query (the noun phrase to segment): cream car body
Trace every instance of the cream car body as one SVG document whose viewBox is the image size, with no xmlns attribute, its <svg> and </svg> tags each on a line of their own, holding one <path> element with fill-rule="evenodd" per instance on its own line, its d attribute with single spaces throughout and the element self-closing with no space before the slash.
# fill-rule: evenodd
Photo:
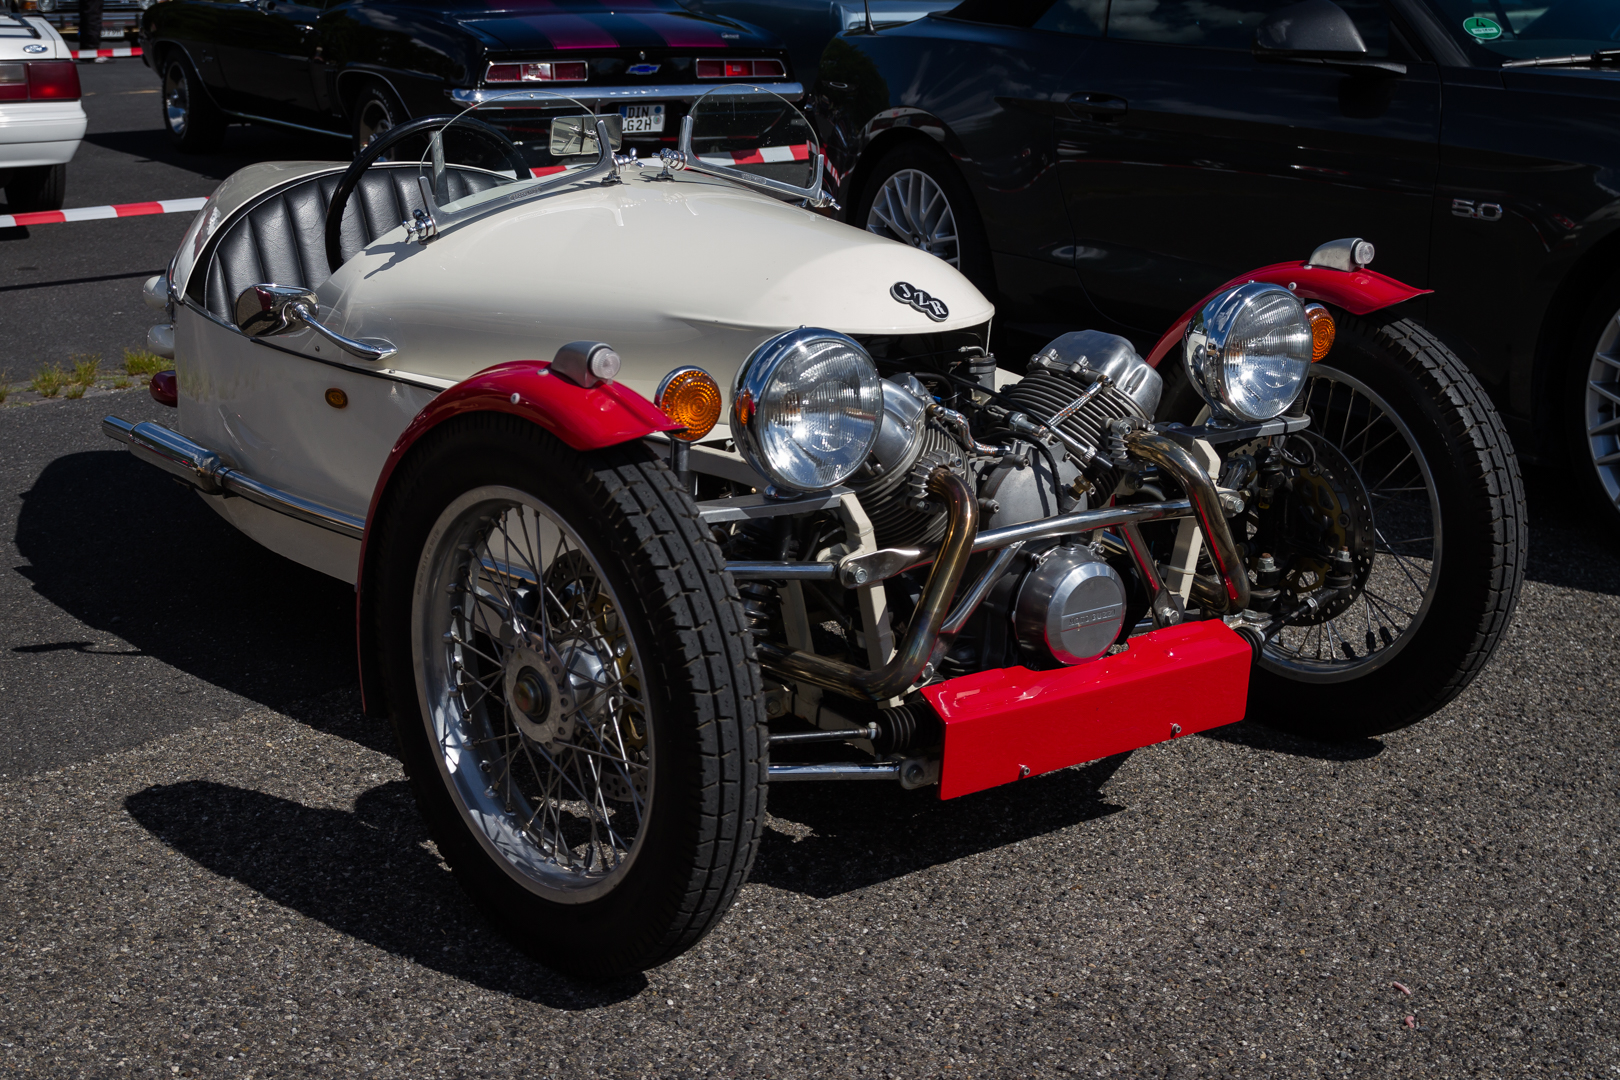
<svg viewBox="0 0 1620 1080">
<path fill-rule="evenodd" d="M 178 379 L 179 432 L 272 486 L 363 522 L 380 472 L 401 432 L 438 392 L 492 365 L 517 360 L 548 360 L 568 341 L 605 340 L 624 358 L 618 382 L 651 399 L 665 374 L 685 364 L 701 367 L 728 389 L 740 364 L 766 339 L 802 325 L 820 326 L 857 336 L 951 331 L 988 324 L 994 308 L 962 275 L 937 258 L 720 179 L 685 172 L 661 181 L 649 170 L 626 170 L 622 183 L 560 181 L 517 205 L 460 222 L 427 244 L 408 239 L 402 226 L 382 235 L 323 282 L 290 282 L 316 291 L 322 324 L 352 338 L 383 338 L 399 351 L 378 364 L 359 360 L 307 329 L 275 337 L 251 338 L 188 298 L 175 303 L 172 347 Z M 294 560 L 345 580 L 354 580 L 360 543 L 242 499 L 206 500 L 254 539 Z M 252 165 L 227 179 L 191 226 L 173 266 L 173 294 L 183 298 L 209 237 L 264 191 L 339 168 L 331 162 Z M 942 322 L 890 294 L 895 282 L 905 282 L 943 301 L 949 314 Z M 747 469 L 739 457 L 703 454 L 720 468 Z M 337 411 L 325 402 L 326 390 L 341 389 L 349 404 Z M 704 445 L 722 448 L 730 435 L 722 421 Z"/>
</svg>

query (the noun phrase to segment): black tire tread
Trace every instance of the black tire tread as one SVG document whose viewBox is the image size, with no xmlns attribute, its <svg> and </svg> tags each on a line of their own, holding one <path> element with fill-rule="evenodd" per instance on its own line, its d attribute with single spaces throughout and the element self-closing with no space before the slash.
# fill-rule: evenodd
<svg viewBox="0 0 1620 1080">
<path fill-rule="evenodd" d="M 750 872 L 764 826 L 768 770 L 761 717 L 762 679 L 740 600 L 717 546 L 702 525 L 690 496 L 681 490 L 667 466 L 637 446 L 578 453 L 526 420 L 504 414 L 476 413 L 447 422 L 424 437 L 398 471 L 378 516 L 384 543 L 411 491 L 451 440 L 472 436 L 526 442 L 543 452 L 554 469 L 583 478 L 588 516 L 603 528 L 614 551 L 642 556 L 625 560 L 654 636 L 660 645 L 661 681 L 695 721 L 703 795 L 695 857 L 672 910 L 644 913 L 644 923 L 656 930 L 653 940 L 625 940 L 618 956 L 597 951 L 577 973 L 599 977 L 659 966 L 691 947 L 723 917 Z M 398 702 L 389 703 L 397 723 L 420 724 L 413 698 L 404 718 Z M 388 603 L 377 603 L 379 643 L 388 641 Z M 571 970 L 547 949 L 529 947 L 538 960 Z M 391 556 L 383 553 L 377 563 L 386 565 Z M 436 771 L 426 782 L 440 784 Z"/>
<path fill-rule="evenodd" d="M 1257 668 L 1251 681 L 1251 716 L 1261 723 L 1299 734 L 1336 741 L 1382 735 L 1417 723 L 1456 698 L 1484 668 L 1502 641 L 1518 603 L 1528 559 L 1528 518 L 1519 464 L 1500 415 L 1476 378 L 1438 337 L 1412 319 L 1335 313 L 1340 343 L 1356 339 L 1374 346 L 1395 369 L 1393 375 L 1421 396 L 1425 415 L 1402 416 L 1421 441 L 1420 425 L 1433 424 L 1451 460 L 1430 463 L 1431 470 L 1453 476 L 1461 492 L 1444 521 L 1446 535 L 1439 593 L 1419 633 L 1427 639 L 1420 658 L 1397 657 L 1404 673 L 1398 679 L 1386 669 L 1375 676 L 1331 685 L 1332 695 L 1312 695 L 1309 708 L 1298 708 L 1307 685 Z"/>
</svg>

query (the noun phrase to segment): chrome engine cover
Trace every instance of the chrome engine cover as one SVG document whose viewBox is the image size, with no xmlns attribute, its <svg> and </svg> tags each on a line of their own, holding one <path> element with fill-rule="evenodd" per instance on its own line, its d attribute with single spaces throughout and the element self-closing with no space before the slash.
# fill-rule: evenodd
<svg viewBox="0 0 1620 1080">
<path fill-rule="evenodd" d="M 1021 583 L 1015 607 L 1014 622 L 1020 649 L 1038 660 L 1070 665 L 1100 657 L 1117 639 L 1125 617 L 1127 596 L 1125 584 L 1114 568 L 1084 545 L 1055 547 Z"/>
<path fill-rule="evenodd" d="M 1124 337 L 1095 330 L 1085 330 L 1065 334 L 1055 339 L 1031 359 L 1030 368 L 1064 372 L 1073 376 L 1088 370 L 1107 377 L 1112 383 L 1112 392 L 1129 399 L 1138 415 L 1149 420 L 1153 419 L 1162 394 L 1163 380 L 1157 370 L 1147 364 Z"/>
</svg>

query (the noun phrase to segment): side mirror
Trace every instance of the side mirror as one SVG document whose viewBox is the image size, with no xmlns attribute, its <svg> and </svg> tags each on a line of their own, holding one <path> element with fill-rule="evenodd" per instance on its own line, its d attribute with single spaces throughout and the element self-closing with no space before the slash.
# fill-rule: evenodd
<svg viewBox="0 0 1620 1080">
<path fill-rule="evenodd" d="M 352 339 L 331 330 L 317 321 L 319 305 L 316 293 L 302 288 L 272 284 L 256 284 L 242 291 L 236 299 L 234 311 L 237 326 L 246 337 L 255 338 L 290 333 L 307 327 L 351 355 L 371 362 L 386 359 L 397 353 L 397 347 L 382 339 Z"/>
<path fill-rule="evenodd" d="M 1350 70 L 1380 71 L 1395 74 L 1405 74 L 1405 65 L 1369 58 L 1367 47 L 1354 23 L 1344 9 L 1332 0 L 1303 0 L 1271 13 L 1256 29 L 1253 54 L 1259 59 L 1314 64 Z"/>
<path fill-rule="evenodd" d="M 301 329 L 318 310 L 318 300 L 313 292 L 297 287 L 268 284 L 259 284 L 248 287 L 237 297 L 234 313 L 237 326 L 248 337 L 274 336 Z"/>
</svg>

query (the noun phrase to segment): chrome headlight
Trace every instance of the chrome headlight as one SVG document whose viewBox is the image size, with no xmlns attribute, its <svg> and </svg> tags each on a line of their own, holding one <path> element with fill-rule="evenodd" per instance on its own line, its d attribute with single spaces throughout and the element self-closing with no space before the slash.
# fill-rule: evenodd
<svg viewBox="0 0 1620 1080">
<path fill-rule="evenodd" d="M 779 335 L 764 343 L 744 362 L 737 375 L 730 422 L 740 452 L 750 465 L 785 492 L 811 492 L 834 487 L 850 477 L 864 462 L 877 440 L 883 407 L 881 383 L 874 362 L 860 345 L 845 335 L 819 328 L 802 328 Z"/>
<path fill-rule="evenodd" d="M 1215 417 L 1224 422 L 1255 423 L 1278 417 L 1293 403 L 1303 387 L 1313 354 L 1312 326 L 1301 301 L 1289 290 L 1278 285 L 1251 282 L 1216 296 L 1190 321 L 1183 344 L 1192 385 L 1210 406 Z"/>
</svg>

